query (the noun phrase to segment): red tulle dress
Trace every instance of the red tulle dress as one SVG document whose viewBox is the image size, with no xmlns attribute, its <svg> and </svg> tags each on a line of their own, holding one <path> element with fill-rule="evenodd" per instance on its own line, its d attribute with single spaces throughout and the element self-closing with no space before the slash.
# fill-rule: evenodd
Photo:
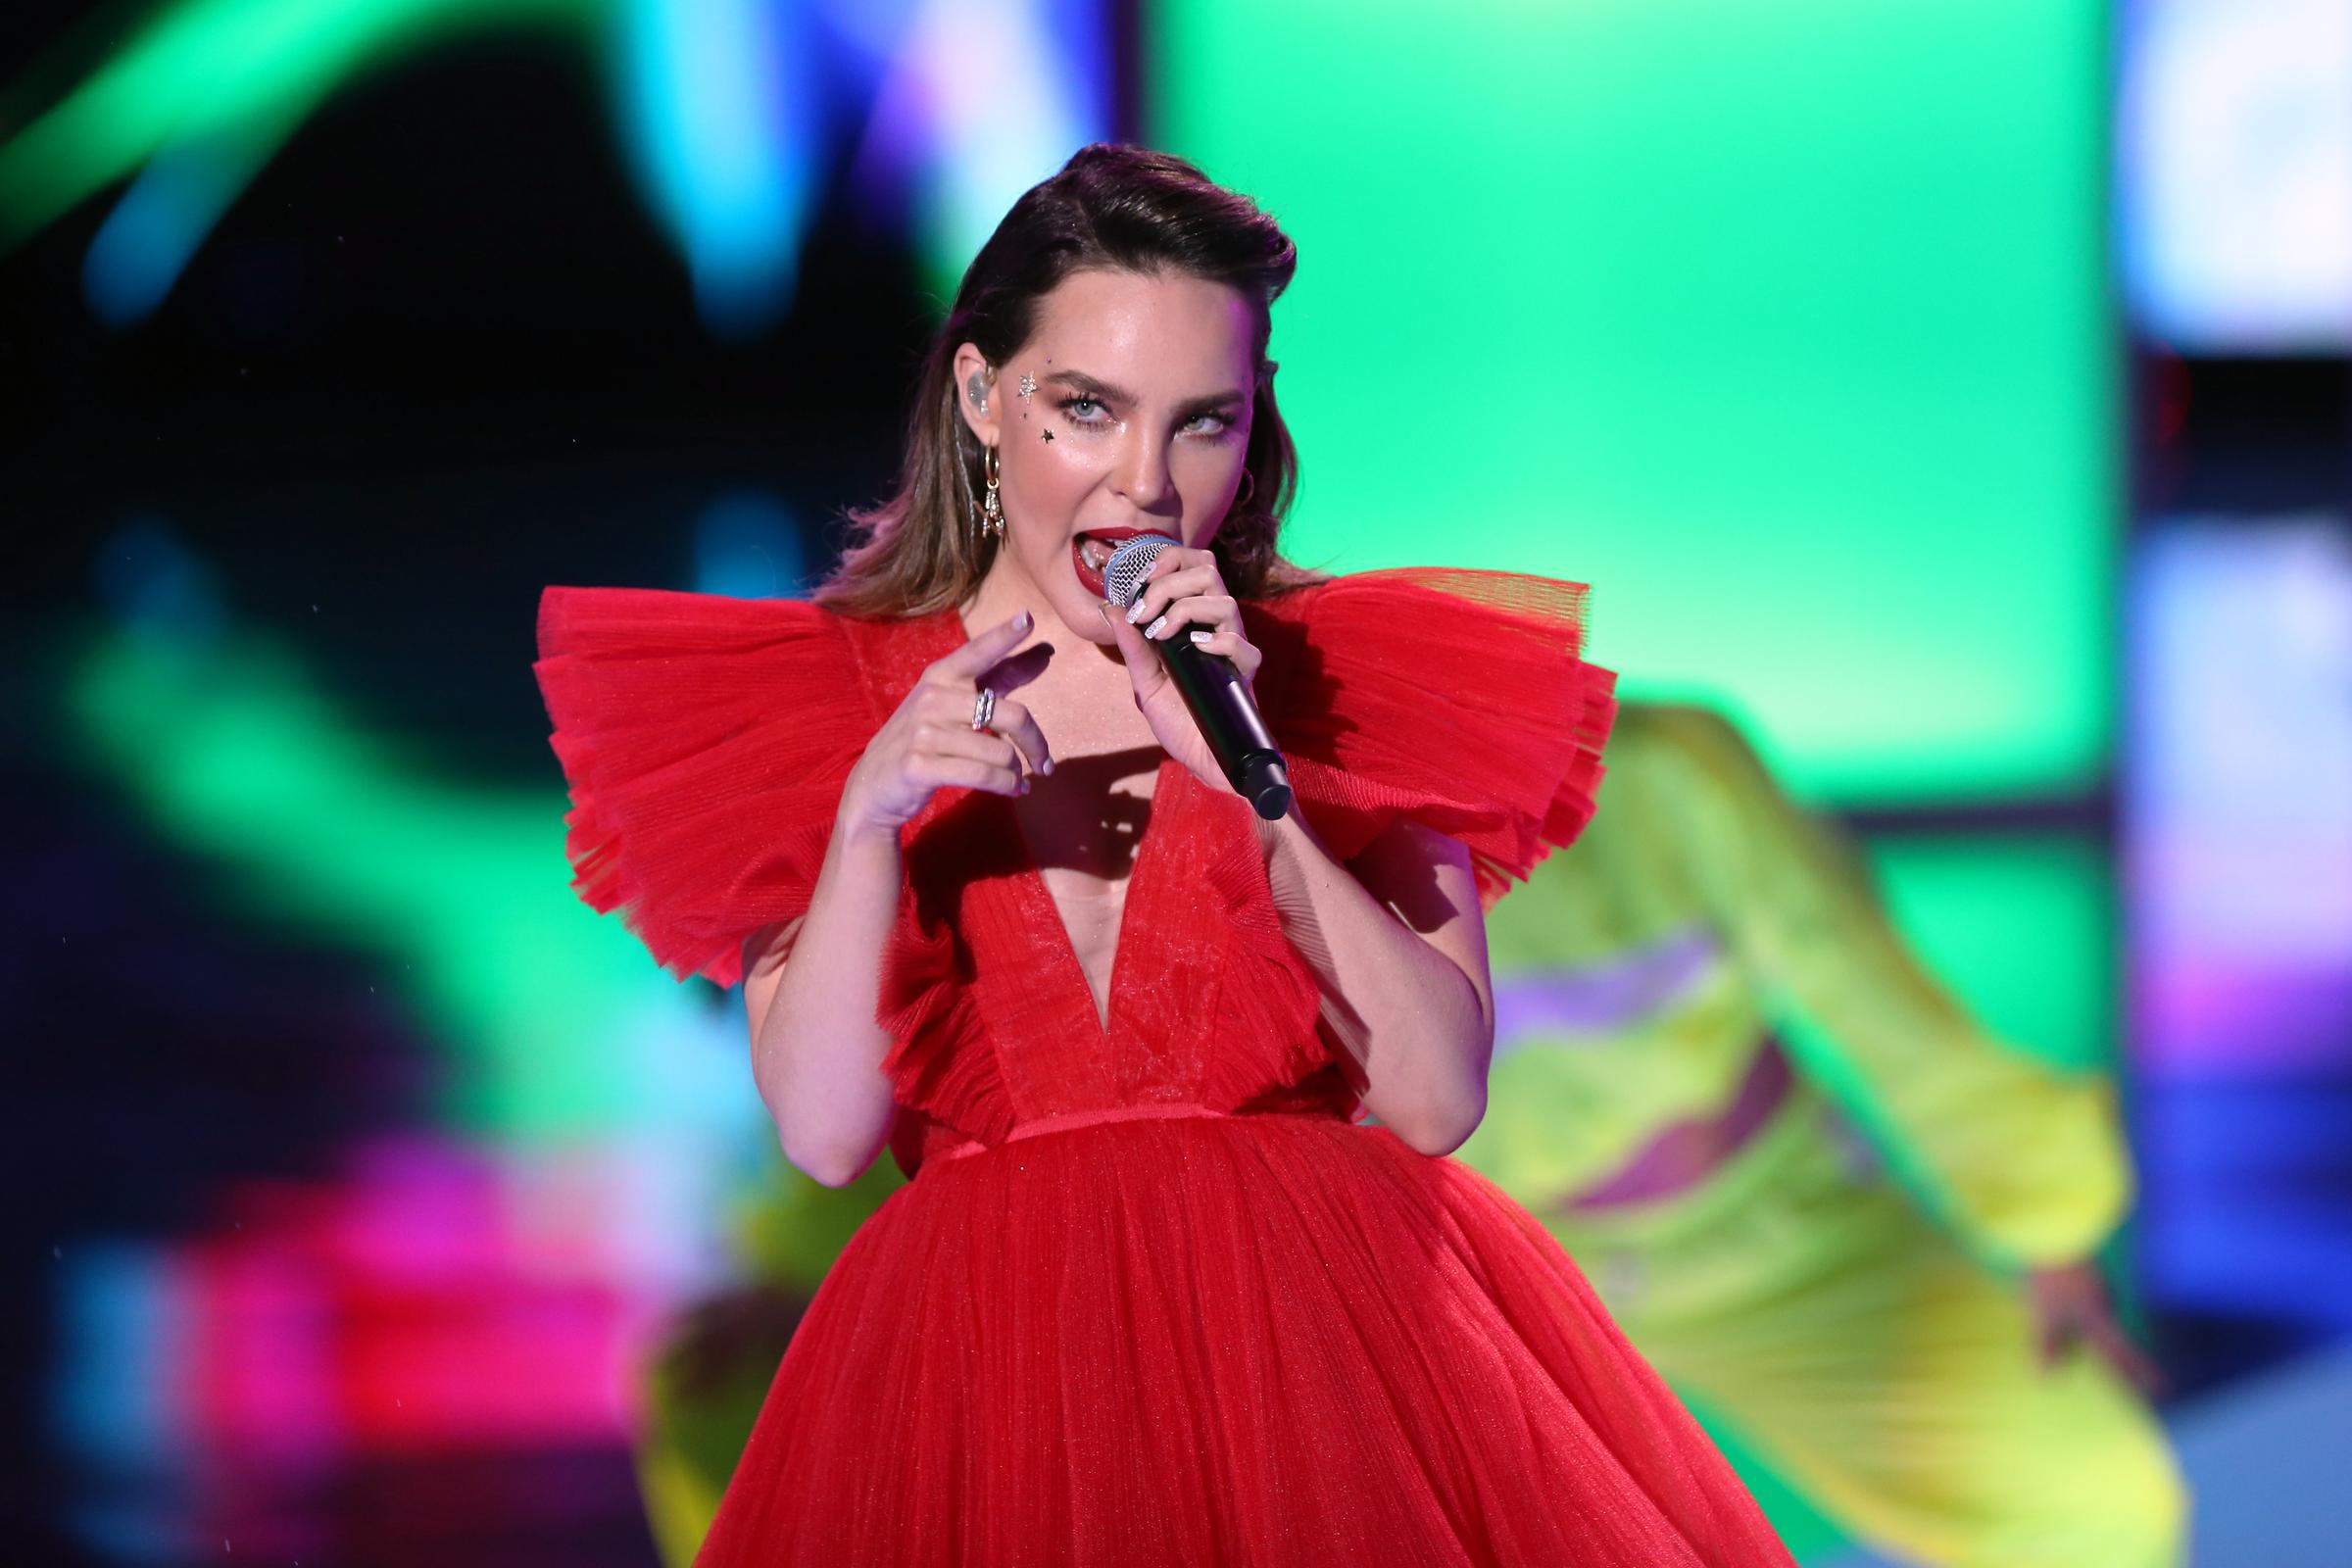
<svg viewBox="0 0 2352 1568">
<path fill-rule="evenodd" d="M 906 876 L 878 999 L 901 1113 L 892 1149 L 913 1177 L 854 1237 L 796 1332 L 699 1560 L 710 1565 L 1575 1564 L 1782 1564 L 1789 1560 L 1726 1462 L 1610 1322 L 1575 1267 L 1534 1220 L 1474 1172 L 1364 1124 L 1318 1018 L 1317 984 L 1279 923 L 1246 805 L 1164 760 L 1133 867 L 1103 1023 L 1007 800 L 947 790 L 905 832 Z M 665 966 L 733 984 L 747 933 L 806 910 L 846 773 L 922 669 L 965 640 L 954 612 L 893 622 L 849 620 L 797 602 L 557 587 L 542 602 L 538 673 L 572 794 L 568 846 L 583 898 L 625 918 Z M 1580 659 L 1582 588 L 1506 574 L 1422 570 L 1347 576 L 1247 609 L 1266 662 L 1255 688 L 1308 818 L 1343 858 L 1406 817 L 1464 842 L 1490 897 L 1578 832 L 1592 809 L 1614 677 Z"/>
</svg>

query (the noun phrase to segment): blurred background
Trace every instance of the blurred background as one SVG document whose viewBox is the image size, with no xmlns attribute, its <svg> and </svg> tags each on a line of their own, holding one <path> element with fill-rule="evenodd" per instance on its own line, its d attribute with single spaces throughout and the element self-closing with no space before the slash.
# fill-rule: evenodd
<svg viewBox="0 0 2352 1568">
<path fill-rule="evenodd" d="M 967 259 L 1013 197 L 1091 139 L 1137 138 L 1191 157 L 1281 217 L 1303 257 L 1272 344 L 1305 467 L 1288 553 L 1328 569 L 1445 562 L 1593 581 L 1597 655 L 1640 696 L 1702 699 L 1738 716 L 1805 798 L 1860 829 L 1902 924 L 1946 979 L 2012 1041 L 2125 1080 L 2143 1199 L 2112 1260 L 2197 1494 L 2200 1563 L 2352 1562 L 2321 1470 L 2352 1413 L 2352 0 L 1467 0 L 1443 8 L 1366 0 L 179 0 L 86 7 L 20 0 L 0 13 L 0 506 L 7 522 L 8 1043 L 0 1091 L 0 1537 L 10 1563 L 652 1564 L 630 1458 L 644 1351 L 677 1306 L 726 1283 L 751 1195 L 787 1183 L 745 1066 L 739 1000 L 668 978 L 566 890 L 561 785 L 529 669 L 536 592 L 550 582 L 794 594 L 827 569 L 844 509 L 885 489 L 914 359 Z"/>
</svg>

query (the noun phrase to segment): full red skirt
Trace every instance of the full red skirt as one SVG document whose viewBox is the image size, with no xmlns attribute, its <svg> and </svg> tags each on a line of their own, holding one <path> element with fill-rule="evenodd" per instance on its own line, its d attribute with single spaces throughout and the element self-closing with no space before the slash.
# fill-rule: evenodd
<svg viewBox="0 0 2352 1568">
<path fill-rule="evenodd" d="M 1718 1452 L 1614 1327 L 1574 1266 L 1534 1220 L 1467 1167 L 1415 1153 L 1389 1133 L 1323 1116 L 1287 1114 L 1123 1121 L 1027 1138 L 968 1157 L 935 1160 L 862 1228 L 823 1286 L 781 1367 L 702 1554 L 701 1564 L 1071 1564 L 1102 1568 L 1148 1564 L 1787 1564 L 1788 1557 Z"/>
</svg>

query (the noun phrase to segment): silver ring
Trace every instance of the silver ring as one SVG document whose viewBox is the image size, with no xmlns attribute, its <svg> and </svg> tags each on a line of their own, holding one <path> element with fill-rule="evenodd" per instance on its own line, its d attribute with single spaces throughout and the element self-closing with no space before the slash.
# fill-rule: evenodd
<svg viewBox="0 0 2352 1568">
<path fill-rule="evenodd" d="M 976 699 L 970 728 L 976 732 L 987 730 L 992 722 L 998 697 L 993 689 L 985 686 L 979 689 Z"/>
</svg>

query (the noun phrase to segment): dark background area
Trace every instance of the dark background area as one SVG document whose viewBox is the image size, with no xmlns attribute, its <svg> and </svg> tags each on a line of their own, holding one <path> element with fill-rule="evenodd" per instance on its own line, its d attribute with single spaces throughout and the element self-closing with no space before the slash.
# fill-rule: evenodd
<svg viewBox="0 0 2352 1568">
<path fill-rule="evenodd" d="M 761 342 L 729 348 L 699 326 L 683 265 L 631 197 L 590 62 L 495 35 L 395 66 L 330 100 L 233 205 L 156 316 L 132 332 L 104 327 L 81 303 L 81 261 L 108 204 L 89 203 L 0 261 L 0 507 L 11 521 L 5 789 L 11 878 L 0 1169 L 16 1199 L 1 1214 L 0 1558 L 20 1564 L 101 1561 L 65 1535 L 45 1373 L 55 1363 L 50 1274 L 68 1239 L 186 1233 L 222 1181 L 322 1176 L 350 1140 L 420 1117 L 437 1066 L 362 956 L 234 924 L 122 804 L 68 765 L 54 701 L 78 630 L 104 612 L 99 557 L 126 528 L 159 526 L 207 568 L 238 621 L 296 634 L 323 681 L 379 724 L 477 777 L 557 784 L 530 664 L 536 596 L 548 582 L 679 584 L 690 581 L 694 516 L 716 496 L 758 488 L 814 524 L 810 564 L 838 537 L 838 514 L 887 485 L 909 370 L 934 318 L 905 238 L 863 218 L 831 169 L 790 317 Z M 356 1562 L 637 1564 L 653 1560 L 626 1454 L 604 1451 L 363 1463 L 327 1501 Z M 23 4 L 0 16 L 0 81 L 102 45 L 109 31 L 70 6 Z"/>
</svg>

